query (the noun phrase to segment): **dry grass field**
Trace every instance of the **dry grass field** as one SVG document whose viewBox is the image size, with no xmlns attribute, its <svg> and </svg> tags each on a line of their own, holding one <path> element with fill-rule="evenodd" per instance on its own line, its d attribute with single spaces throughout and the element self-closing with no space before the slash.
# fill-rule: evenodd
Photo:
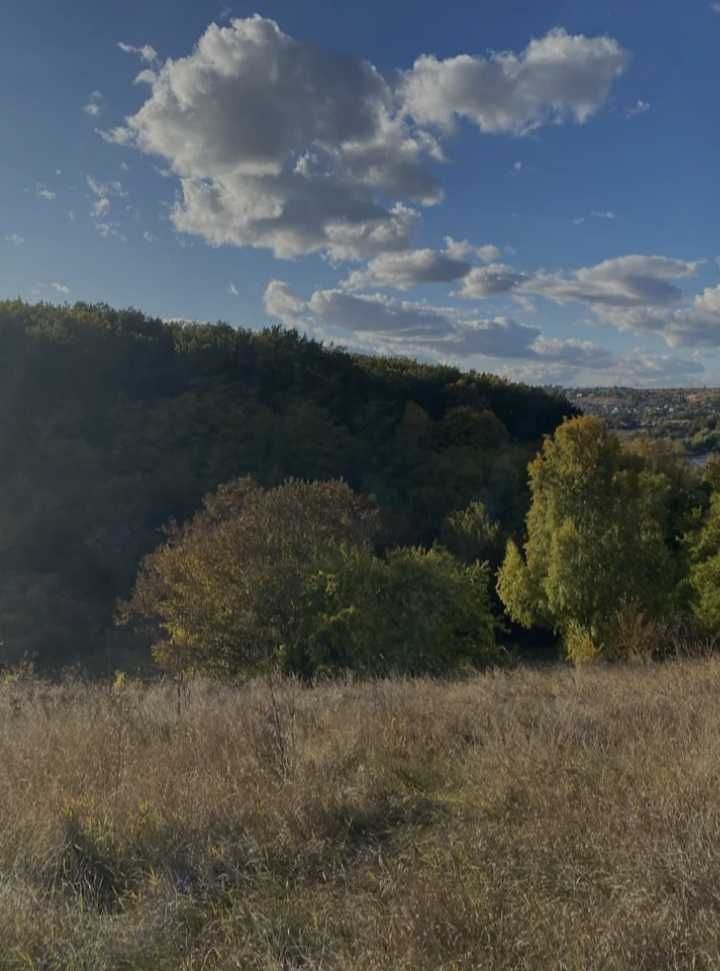
<svg viewBox="0 0 720 971">
<path fill-rule="evenodd" d="M 30 679 L 0 685 L 0 968 L 69 971 L 215 969 L 342 971 L 489 969 L 562 969 L 566 971 L 720 968 L 720 660 L 650 666 L 509 671 L 452 683 L 418 681 L 331 685 L 314 689 L 259 684 L 235 689 L 198 681 L 179 694 L 173 684 L 53 685 Z"/>
</svg>

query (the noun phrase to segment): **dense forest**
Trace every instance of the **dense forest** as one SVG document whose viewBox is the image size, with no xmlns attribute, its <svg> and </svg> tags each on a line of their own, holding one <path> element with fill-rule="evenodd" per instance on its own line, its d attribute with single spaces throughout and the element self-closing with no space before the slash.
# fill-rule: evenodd
<svg viewBox="0 0 720 971">
<path fill-rule="evenodd" d="M 378 545 L 428 548 L 447 533 L 449 521 L 475 503 L 494 525 L 494 558 L 499 561 L 506 537 L 520 533 L 528 508 L 527 465 L 543 438 L 576 411 L 564 397 L 487 375 L 407 360 L 353 355 L 280 328 L 252 331 L 227 326 L 160 321 L 133 310 L 118 311 L 104 305 L 29 305 L 18 301 L 0 303 L 0 438 L 3 460 L 0 469 L 0 618 L 3 661 L 9 664 L 26 657 L 47 668 L 74 664 L 111 670 L 147 657 L 147 641 L 136 632 L 114 626 L 115 604 L 131 592 L 140 561 L 163 540 L 163 528 L 173 521 L 184 522 L 200 510 L 203 498 L 222 484 L 248 476 L 267 489 L 288 480 L 342 480 L 377 503 L 381 521 Z"/>
</svg>

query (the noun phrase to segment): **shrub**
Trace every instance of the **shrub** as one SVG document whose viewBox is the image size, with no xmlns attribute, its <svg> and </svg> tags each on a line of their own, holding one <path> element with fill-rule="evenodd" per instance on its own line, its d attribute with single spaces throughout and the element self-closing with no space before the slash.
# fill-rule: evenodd
<svg viewBox="0 0 720 971">
<path fill-rule="evenodd" d="M 440 674 L 465 665 L 481 666 L 496 663 L 502 657 L 495 645 L 495 624 L 489 604 L 487 567 L 479 564 L 464 566 L 444 548 L 400 548 L 390 551 L 384 560 L 363 549 L 345 550 L 336 569 L 318 571 L 306 581 L 306 617 L 301 652 L 287 658 L 288 667 L 310 674 L 345 668 L 365 673 Z"/>
</svg>

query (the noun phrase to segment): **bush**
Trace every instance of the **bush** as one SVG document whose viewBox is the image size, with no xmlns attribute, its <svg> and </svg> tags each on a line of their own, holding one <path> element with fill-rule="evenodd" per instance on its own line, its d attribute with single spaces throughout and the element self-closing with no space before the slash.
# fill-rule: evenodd
<svg viewBox="0 0 720 971">
<path fill-rule="evenodd" d="M 466 567 L 440 546 L 432 549 L 397 548 L 381 559 L 362 549 L 346 550 L 336 570 L 318 571 L 307 580 L 305 597 L 306 615 L 301 651 L 287 658 L 288 667 L 308 675 L 346 668 L 367 674 L 441 674 L 465 665 L 480 666 L 496 663 L 502 658 L 495 644 L 495 624 L 489 604 L 487 567 L 478 563 Z"/>
</svg>

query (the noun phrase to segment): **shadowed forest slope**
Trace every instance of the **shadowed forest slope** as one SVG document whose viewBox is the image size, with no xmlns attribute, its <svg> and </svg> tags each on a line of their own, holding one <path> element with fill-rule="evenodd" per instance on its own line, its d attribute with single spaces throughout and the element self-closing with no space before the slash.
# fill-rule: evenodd
<svg viewBox="0 0 720 971">
<path fill-rule="evenodd" d="M 217 325 L 164 322 L 133 310 L 117 311 L 105 305 L 54 306 L 0 303 L 0 448 L 0 563 L 3 573 L 0 607 L 3 660 L 10 662 L 27 655 L 49 665 L 111 658 L 115 668 L 133 646 L 130 635 L 112 630 L 112 605 L 131 588 L 140 558 L 159 542 L 161 527 L 171 519 L 184 520 L 199 507 L 202 497 L 221 483 L 248 474 L 267 486 L 291 477 L 310 479 L 344 478 L 354 489 L 373 495 L 381 508 L 387 543 L 429 544 L 439 535 L 446 515 L 480 499 L 508 535 L 521 526 L 527 507 L 526 465 L 542 438 L 575 410 L 564 398 L 488 375 L 401 359 L 363 357 L 317 343 L 291 331 L 274 328 L 258 332 Z"/>
</svg>

